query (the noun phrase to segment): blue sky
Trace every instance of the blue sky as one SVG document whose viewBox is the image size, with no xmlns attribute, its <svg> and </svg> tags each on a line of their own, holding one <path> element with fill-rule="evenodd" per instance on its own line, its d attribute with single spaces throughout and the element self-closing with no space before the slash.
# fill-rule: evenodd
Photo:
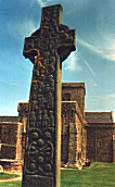
<svg viewBox="0 0 115 187">
<path fill-rule="evenodd" d="M 71 54 L 67 60 L 63 62 L 63 82 L 85 82 L 86 86 L 86 111 L 115 111 L 115 41 L 115 0 L 98 0 L 100 1 L 92 0 L 43 0 L 0 0 L 0 115 L 17 115 L 17 103 L 23 101 L 27 101 L 29 97 L 30 84 L 31 80 L 32 72 L 32 65 L 29 60 L 25 60 L 22 54 L 24 42 L 24 38 L 28 36 L 39 27 L 40 21 L 41 12 L 41 8 L 46 5 L 51 5 L 57 3 L 61 3 L 64 8 L 63 17 L 63 23 L 71 27 L 72 28 L 76 29 L 77 46 L 77 50 Z"/>
</svg>

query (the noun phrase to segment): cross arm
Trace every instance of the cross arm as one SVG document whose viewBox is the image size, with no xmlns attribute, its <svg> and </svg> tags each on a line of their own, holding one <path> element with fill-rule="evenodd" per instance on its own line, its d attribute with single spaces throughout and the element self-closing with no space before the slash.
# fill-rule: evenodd
<svg viewBox="0 0 115 187">
<path fill-rule="evenodd" d="M 25 38 L 25 40 L 23 54 L 25 58 L 29 58 L 33 63 L 35 59 L 35 56 L 38 56 L 40 46 L 40 42 L 38 38 L 36 37 L 31 37 L 33 36 Z"/>
<path fill-rule="evenodd" d="M 69 27 L 65 26 L 66 25 L 61 25 L 60 30 L 59 36 L 58 49 L 58 53 L 60 56 L 61 62 L 64 61 L 71 52 L 76 50 L 76 35 L 75 30 L 70 30 Z"/>
</svg>

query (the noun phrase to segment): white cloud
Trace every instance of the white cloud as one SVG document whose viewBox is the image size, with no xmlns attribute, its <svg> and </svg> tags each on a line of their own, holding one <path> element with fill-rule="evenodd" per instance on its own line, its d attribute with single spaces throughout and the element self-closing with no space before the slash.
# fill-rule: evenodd
<svg viewBox="0 0 115 187">
<path fill-rule="evenodd" d="M 96 75 L 94 71 L 87 61 L 88 60 L 84 60 L 84 62 L 90 72 L 94 79 L 96 79 Z"/>
<path fill-rule="evenodd" d="M 96 53 L 100 53 L 100 55 L 102 51 L 101 50 L 97 48 L 93 45 L 81 39 L 78 39 L 78 43 L 92 51 Z"/>
<path fill-rule="evenodd" d="M 12 36 L 10 37 L 17 38 L 23 37 L 24 38 L 28 36 L 34 32 L 36 28 L 34 21 L 32 20 L 24 19 L 26 20 L 23 20 L 20 22 L 15 23 L 13 26 L 14 27 L 11 27 L 11 23 L 10 21 L 7 25 L 7 30 L 9 34 L 10 35 Z"/>
<path fill-rule="evenodd" d="M 40 6 L 41 7 L 42 7 L 46 5 L 44 1 L 42 0 L 37 0 L 37 1 Z"/>
<path fill-rule="evenodd" d="M 23 23 L 19 23 L 19 26 L 17 23 L 17 29 L 19 29 L 19 33 L 20 35 L 27 34 L 32 34 L 32 32 L 34 32 L 36 28 L 35 24 L 33 20 L 27 20 L 26 22 L 26 19 Z"/>
<path fill-rule="evenodd" d="M 82 10 L 84 12 L 89 8 L 89 4 L 93 1 L 91 0 L 70 0 L 72 1 L 68 0 L 62 0 L 62 3 L 66 5 L 64 6 L 67 7 L 67 11 L 63 14 L 70 15 L 71 13 L 71 15 L 75 12 L 77 12 L 77 10 L 80 10 L 82 14 Z"/>
<path fill-rule="evenodd" d="M 82 71 L 82 69 L 78 63 L 78 54 L 76 52 L 72 52 L 66 61 L 64 65 L 64 70 L 67 71 L 71 72 Z"/>
<path fill-rule="evenodd" d="M 104 95 L 104 97 L 99 95 L 93 97 L 95 98 L 98 99 L 96 98 L 108 101 L 109 100 L 114 100 L 115 102 L 115 94 L 111 94 L 107 95 Z"/>
<path fill-rule="evenodd" d="M 102 112 L 106 111 L 104 112 L 110 111 L 108 112 L 113 111 L 115 111 L 115 94 L 108 94 L 108 95 L 103 92 L 103 96 L 102 93 L 100 96 L 99 94 L 95 92 L 93 96 L 94 97 L 89 98 L 91 99 L 89 100 L 87 100 L 87 110 L 92 111 L 96 111 L 100 112 L 99 111 L 101 112 L 104 111 Z M 88 97 L 86 98 L 88 99 Z"/>
<path fill-rule="evenodd" d="M 37 0 L 37 1 L 41 8 L 42 7 L 43 7 L 47 5 L 53 1 L 54 0 Z"/>
<path fill-rule="evenodd" d="M 104 47 L 103 49 L 103 46 L 100 48 L 85 41 L 81 39 L 78 39 L 78 43 L 81 45 L 85 47 L 94 53 L 95 53 L 101 56 L 101 57 L 111 61 L 115 61 L 115 48 L 112 48 L 111 45 L 109 49 L 108 47 L 108 49 Z"/>
<path fill-rule="evenodd" d="M 111 111 L 115 110 L 115 94 L 111 94 L 105 95 L 105 94 L 102 96 L 103 95 L 99 96 L 98 95 L 93 97 L 94 100 L 99 101 L 97 102 L 101 104 L 99 105 L 102 105 L 106 112 L 106 110 L 110 110 L 108 111 L 112 110 Z"/>
<path fill-rule="evenodd" d="M 95 87 L 99 86 L 98 85 L 96 79 L 96 75 L 94 71 L 90 65 L 89 65 L 88 61 L 81 56 L 80 52 L 76 51 L 78 52 L 72 52 L 68 58 L 64 63 L 63 68 L 66 72 L 70 72 L 72 73 L 79 72 L 83 71 L 83 68 L 81 68 L 85 65 L 90 73 L 92 78 L 93 84 L 92 86 Z M 80 62 L 83 62 L 83 66 L 79 65 L 82 63 Z"/>
<path fill-rule="evenodd" d="M 83 67 L 85 65 L 90 73 L 90 74 L 92 78 L 93 84 L 92 85 L 93 87 L 97 87 L 98 86 L 97 82 L 96 78 L 97 80 L 97 77 L 93 69 L 90 65 L 87 60 L 82 57 L 84 56 L 80 54 L 80 51 L 79 53 L 79 61 L 83 63 Z M 86 68 L 85 67 L 85 69 L 86 69 Z"/>
<path fill-rule="evenodd" d="M 95 81 L 91 86 L 95 88 L 99 86 L 98 85 Z"/>
</svg>

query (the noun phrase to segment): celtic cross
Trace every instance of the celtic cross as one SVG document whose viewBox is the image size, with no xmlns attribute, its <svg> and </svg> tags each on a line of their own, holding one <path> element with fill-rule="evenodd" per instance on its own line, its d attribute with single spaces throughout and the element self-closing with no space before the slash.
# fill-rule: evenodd
<svg viewBox="0 0 115 187">
<path fill-rule="evenodd" d="M 60 23 L 60 19 L 62 11 L 61 5 L 52 5 L 54 6 L 44 7 L 42 10 L 41 23 L 40 28 L 29 37 L 25 39 L 24 49 L 23 53 L 25 57 L 30 59 L 34 65 L 33 69 L 33 73 L 30 93 L 29 104 L 29 112 L 27 126 L 27 135 L 25 155 L 24 164 L 22 186 L 25 187 L 60 187 L 60 173 L 61 136 L 61 71 L 62 61 L 64 61 L 71 52 L 75 50 L 75 31 L 68 28 Z"/>
</svg>

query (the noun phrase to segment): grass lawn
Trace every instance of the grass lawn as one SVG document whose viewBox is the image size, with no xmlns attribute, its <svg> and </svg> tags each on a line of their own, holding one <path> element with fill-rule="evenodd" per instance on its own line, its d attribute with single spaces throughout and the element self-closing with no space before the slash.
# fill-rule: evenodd
<svg viewBox="0 0 115 187">
<path fill-rule="evenodd" d="M 17 182 L 5 182 L 7 183 L 4 182 L 0 183 L 0 187 L 21 187 L 21 182 L 19 181 Z M 15 174 L 14 174 L 0 173 L 0 180 L 2 180 L 7 179 L 5 180 L 10 179 L 20 176 Z"/>
<path fill-rule="evenodd" d="M 62 178 L 61 187 L 115 187 L 115 164 L 98 163 L 94 163 L 88 168 L 84 168 L 84 169 L 80 171 L 72 170 L 63 170 L 62 173 Z"/>
<path fill-rule="evenodd" d="M 74 169 L 62 170 L 61 183 L 61 187 L 115 187 L 115 164 L 101 163 L 94 163 L 88 168 L 84 168 L 83 170 L 79 171 Z M 21 182 L 13 182 L 11 183 L 0 183 L 0 187 L 21 187 Z"/>
<path fill-rule="evenodd" d="M 18 182 L 14 182 L 10 183 L 12 182 L 6 183 L 0 183 L 0 187 L 21 187 L 21 182 L 20 181 Z"/>
<path fill-rule="evenodd" d="M 15 174 L 10 174 L 4 173 L 0 173 L 0 180 L 4 179 L 8 179 L 17 177 L 17 175 Z"/>
</svg>

